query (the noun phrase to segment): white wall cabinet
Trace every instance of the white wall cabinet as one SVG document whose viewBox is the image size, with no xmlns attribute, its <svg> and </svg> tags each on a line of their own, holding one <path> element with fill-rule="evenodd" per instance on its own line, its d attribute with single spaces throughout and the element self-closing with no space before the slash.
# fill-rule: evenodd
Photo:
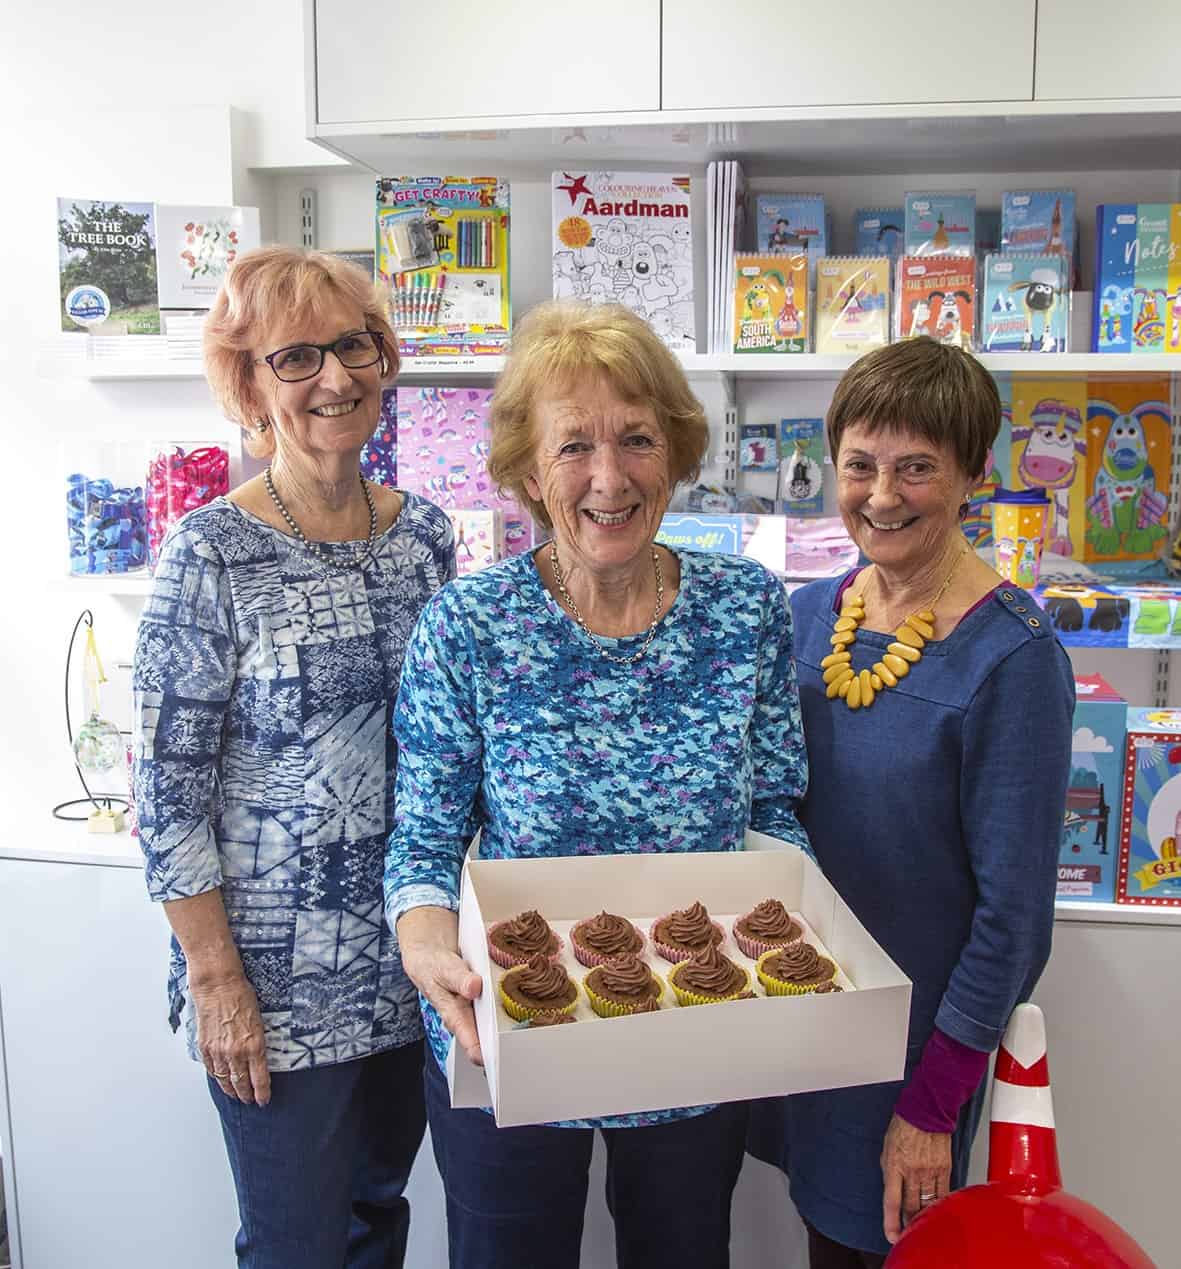
<svg viewBox="0 0 1181 1269">
<path fill-rule="evenodd" d="M 1040 0 L 1037 10 L 1037 50 L 1035 95 L 1037 100 L 1169 98 L 1181 98 L 1181 6 L 1174 0 L 1144 0 L 1124 10 L 1113 9 L 1108 0 Z"/>
<path fill-rule="evenodd" d="M 1033 90 L 1035 0 L 995 0 L 985 16 L 973 0 L 950 0 L 937 6 L 918 0 L 902 0 L 885 8 L 875 0 L 848 0 L 822 7 L 796 0 L 776 5 L 750 0 L 718 5 L 715 0 L 664 0 L 662 24 L 662 110 L 729 109 L 870 104 L 1030 100 Z"/>
<path fill-rule="evenodd" d="M 511 0 L 505 7 L 465 1 L 449 6 L 426 6 L 410 0 L 374 5 L 348 0 L 314 0 L 316 123 L 335 124 L 388 120 L 422 120 L 659 110 L 660 0 L 599 0 L 581 21 L 572 21 L 570 11 L 547 0 Z"/>
</svg>

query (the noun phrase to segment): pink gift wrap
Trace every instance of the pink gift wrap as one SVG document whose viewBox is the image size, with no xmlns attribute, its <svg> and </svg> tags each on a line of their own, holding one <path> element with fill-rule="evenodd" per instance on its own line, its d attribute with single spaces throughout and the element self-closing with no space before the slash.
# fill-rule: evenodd
<svg viewBox="0 0 1181 1269">
<path fill-rule="evenodd" d="M 532 526 L 529 516 L 514 500 L 500 496 L 486 469 L 489 442 L 489 388 L 401 387 L 397 394 L 397 475 L 400 488 L 420 494 L 445 510 L 501 510 L 504 522 L 505 553 L 512 556 L 532 547 Z"/>
</svg>

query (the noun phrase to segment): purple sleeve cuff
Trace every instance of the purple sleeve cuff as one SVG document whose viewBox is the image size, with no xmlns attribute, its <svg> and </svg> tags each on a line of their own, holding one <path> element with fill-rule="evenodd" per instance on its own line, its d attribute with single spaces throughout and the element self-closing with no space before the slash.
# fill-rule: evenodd
<svg viewBox="0 0 1181 1269">
<path fill-rule="evenodd" d="M 988 1054 L 966 1046 L 937 1028 L 927 1043 L 920 1060 L 896 1103 L 895 1113 L 914 1127 L 931 1133 L 950 1133 L 954 1131 L 960 1110 L 975 1091 L 988 1067 Z"/>
</svg>

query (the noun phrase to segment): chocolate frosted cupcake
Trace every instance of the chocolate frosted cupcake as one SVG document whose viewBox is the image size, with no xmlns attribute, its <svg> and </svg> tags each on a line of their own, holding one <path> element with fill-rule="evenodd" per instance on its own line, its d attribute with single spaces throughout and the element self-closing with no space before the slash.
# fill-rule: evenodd
<svg viewBox="0 0 1181 1269">
<path fill-rule="evenodd" d="M 636 955 L 624 954 L 611 961 L 593 969 L 582 982 L 593 1009 L 601 1017 L 621 1016 L 652 1007 L 648 1002 L 658 1002 L 663 989 L 660 981 Z"/>
<path fill-rule="evenodd" d="M 792 919 L 782 903 L 775 899 L 766 899 L 745 915 L 736 920 L 732 931 L 737 944 L 746 955 L 755 960 L 768 950 L 785 946 L 800 940 L 803 934 L 802 926 Z"/>
<path fill-rule="evenodd" d="M 549 1012 L 570 1012 L 577 1002 L 577 987 L 561 966 L 537 952 L 526 964 L 509 970 L 503 977 L 500 984 L 500 996 L 506 1012 L 518 1022 Z"/>
<path fill-rule="evenodd" d="M 781 949 L 774 949 L 766 953 L 759 959 L 756 970 L 759 979 L 769 995 L 797 995 L 810 993 L 833 981 L 837 967 L 832 961 L 819 955 L 811 945 L 805 942 L 800 942 Z"/>
<path fill-rule="evenodd" d="M 738 999 L 749 988 L 749 976 L 746 970 L 731 961 L 717 950 L 716 946 L 709 945 L 689 959 L 675 965 L 669 973 L 669 981 L 680 1005 L 700 1005 Z"/>
<path fill-rule="evenodd" d="M 663 958 L 673 963 L 685 961 L 695 953 L 709 947 L 715 947 L 722 942 L 724 935 L 722 928 L 710 919 L 706 908 L 699 902 L 695 902 L 689 908 L 673 912 L 656 920 L 651 927 L 651 937 L 657 950 Z"/>
<path fill-rule="evenodd" d="M 526 963 L 534 954 L 541 953 L 552 959 L 560 955 L 563 943 L 537 911 L 529 910 L 510 920 L 499 922 L 492 925 L 488 933 L 489 951 L 493 960 L 503 968 L 509 968 Z"/>
<path fill-rule="evenodd" d="M 602 911 L 598 916 L 578 922 L 570 931 L 570 938 L 575 957 L 588 968 L 593 968 L 622 955 L 639 953 L 643 947 L 643 937 L 631 922 L 622 917 Z"/>
</svg>

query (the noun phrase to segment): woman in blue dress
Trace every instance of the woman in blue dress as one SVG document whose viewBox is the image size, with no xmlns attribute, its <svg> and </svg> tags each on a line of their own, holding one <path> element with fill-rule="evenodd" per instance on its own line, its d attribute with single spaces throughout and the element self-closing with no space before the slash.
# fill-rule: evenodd
<svg viewBox="0 0 1181 1269">
<path fill-rule="evenodd" d="M 222 1125 L 239 1201 L 238 1261 L 254 1269 L 402 1264 L 410 1217 L 403 1190 L 424 1131 L 422 1029 L 417 1000 L 381 914 L 384 845 L 392 824 L 395 753 L 389 723 L 407 637 L 428 597 L 455 573 L 450 524 L 431 503 L 363 480 L 359 454 L 378 422 L 382 388 L 397 370 L 397 344 L 372 281 L 354 266 L 318 253 L 272 246 L 245 254 L 234 265 L 205 325 L 205 356 L 210 384 L 267 469 L 229 494 L 184 517 L 164 543 L 139 630 L 134 672 L 136 708 L 135 798 L 150 895 L 162 904 L 174 933 L 170 983 L 172 1025 L 184 1027 L 191 1056 L 203 1063 Z"/>
<path fill-rule="evenodd" d="M 807 848 L 794 808 L 807 782 L 791 648 L 791 626 L 781 584 L 755 561 L 724 555 L 673 552 L 653 542 L 675 484 L 695 475 L 707 444 L 706 420 L 675 359 L 644 322 L 621 306 L 540 305 L 521 324 L 493 400 L 490 470 L 553 536 L 543 547 L 447 585 L 428 605 L 410 641 L 394 723 L 400 751 L 396 823 L 386 864 L 386 914 L 398 935 L 406 970 L 422 992 L 429 1045 L 426 1081 L 431 1138 L 446 1191 L 452 1269 L 571 1269 L 578 1264 L 593 1128 L 602 1129 L 607 1148 L 607 1197 L 615 1222 L 619 1266 L 719 1268 L 728 1264 L 730 1198 L 742 1162 L 746 1105 L 705 1106 L 558 1125 L 499 1129 L 484 1110 L 451 1109 L 443 1069 L 452 1042 L 479 1060 L 472 1003 L 482 984 L 456 952 L 459 879 L 464 851 L 479 828 L 482 858 L 740 849 L 747 825 Z"/>
<path fill-rule="evenodd" d="M 1049 955 L 1058 855 L 1070 758 L 1074 691 L 1070 663 L 1038 606 L 1024 590 L 1003 582 L 969 547 L 960 525 L 1000 425 L 1001 405 L 994 381 L 970 355 L 919 337 L 878 350 L 861 359 L 840 381 L 826 420 L 842 519 L 869 564 L 836 579 L 811 583 L 792 595 L 798 671 L 811 777 L 800 815 L 824 872 L 872 935 L 914 982 L 905 1081 L 805 1095 L 761 1105 L 751 1118 L 754 1153 L 786 1167 L 795 1203 L 808 1226 L 812 1269 L 879 1267 L 905 1221 L 965 1181 L 989 1052 L 997 1046 L 1014 1005 L 1029 996 Z"/>
</svg>

